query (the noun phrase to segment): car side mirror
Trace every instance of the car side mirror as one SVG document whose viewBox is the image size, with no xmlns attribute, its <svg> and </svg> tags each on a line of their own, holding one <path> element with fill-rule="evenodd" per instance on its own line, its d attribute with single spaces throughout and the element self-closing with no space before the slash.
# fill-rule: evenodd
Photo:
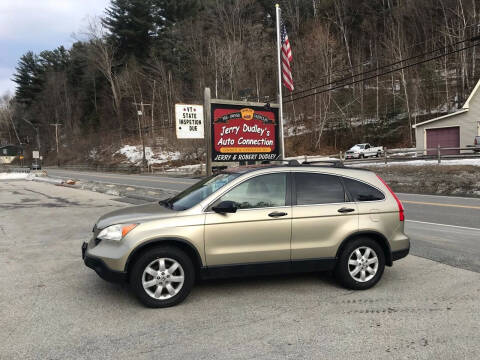
<svg viewBox="0 0 480 360">
<path fill-rule="evenodd" d="M 217 213 L 223 214 L 228 213 L 234 213 L 237 211 L 237 207 L 235 202 L 231 201 L 223 201 L 221 202 L 215 206 L 212 207 L 212 210 Z"/>
</svg>

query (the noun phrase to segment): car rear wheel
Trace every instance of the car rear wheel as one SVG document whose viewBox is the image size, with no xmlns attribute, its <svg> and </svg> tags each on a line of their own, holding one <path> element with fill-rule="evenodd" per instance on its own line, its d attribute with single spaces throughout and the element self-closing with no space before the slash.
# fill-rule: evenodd
<svg viewBox="0 0 480 360">
<path fill-rule="evenodd" d="M 174 247 L 166 247 L 158 247 L 149 250 L 140 256 L 134 264 L 130 276 L 130 286 L 137 297 L 145 306 L 159 308 L 173 306 L 178 304 L 186 298 L 190 292 L 194 282 L 195 273 L 192 262 L 188 256 L 182 251 Z"/>
<path fill-rule="evenodd" d="M 335 271 L 335 275 L 341 284 L 349 289 L 362 290 L 370 288 L 374 286 L 379 281 L 383 274 L 385 266 L 385 255 L 378 243 L 371 239 L 367 238 L 358 238 L 348 243 L 342 251 L 339 257 Z"/>
</svg>

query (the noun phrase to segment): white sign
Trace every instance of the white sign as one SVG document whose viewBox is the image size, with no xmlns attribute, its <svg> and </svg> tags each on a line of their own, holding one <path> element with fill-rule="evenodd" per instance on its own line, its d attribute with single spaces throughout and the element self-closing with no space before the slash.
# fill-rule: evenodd
<svg viewBox="0 0 480 360">
<path fill-rule="evenodd" d="M 38 159 L 39 157 L 39 151 L 32 151 L 32 156 L 34 159 Z"/>
<path fill-rule="evenodd" d="M 182 139 L 204 139 L 204 121 L 203 106 L 201 105 L 175 104 L 176 130 L 177 138 Z"/>
</svg>

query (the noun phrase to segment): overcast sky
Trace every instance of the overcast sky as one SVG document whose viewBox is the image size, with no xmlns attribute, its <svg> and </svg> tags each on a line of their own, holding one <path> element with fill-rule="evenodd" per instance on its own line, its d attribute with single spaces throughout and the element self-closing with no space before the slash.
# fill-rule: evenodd
<svg viewBox="0 0 480 360">
<path fill-rule="evenodd" d="M 88 17 L 103 15 L 104 9 L 109 5 L 109 0 L 0 0 L 0 96 L 9 91 L 13 96 L 15 89 L 15 84 L 10 79 L 15 71 L 15 67 L 20 57 L 29 50 L 38 53 L 43 50 L 51 50 L 61 45 L 69 48 L 74 41 L 72 34 L 81 32 L 86 26 Z"/>
</svg>

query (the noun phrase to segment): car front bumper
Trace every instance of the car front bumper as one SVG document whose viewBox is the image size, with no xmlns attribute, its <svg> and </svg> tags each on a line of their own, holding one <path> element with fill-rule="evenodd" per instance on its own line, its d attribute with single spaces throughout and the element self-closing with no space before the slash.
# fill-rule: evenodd
<svg viewBox="0 0 480 360">
<path fill-rule="evenodd" d="M 82 246 L 82 258 L 86 266 L 92 269 L 103 279 L 110 282 L 123 282 L 127 281 L 128 277 L 126 272 L 117 271 L 109 268 L 102 259 L 87 254 L 87 243 L 85 242 Z"/>
</svg>

